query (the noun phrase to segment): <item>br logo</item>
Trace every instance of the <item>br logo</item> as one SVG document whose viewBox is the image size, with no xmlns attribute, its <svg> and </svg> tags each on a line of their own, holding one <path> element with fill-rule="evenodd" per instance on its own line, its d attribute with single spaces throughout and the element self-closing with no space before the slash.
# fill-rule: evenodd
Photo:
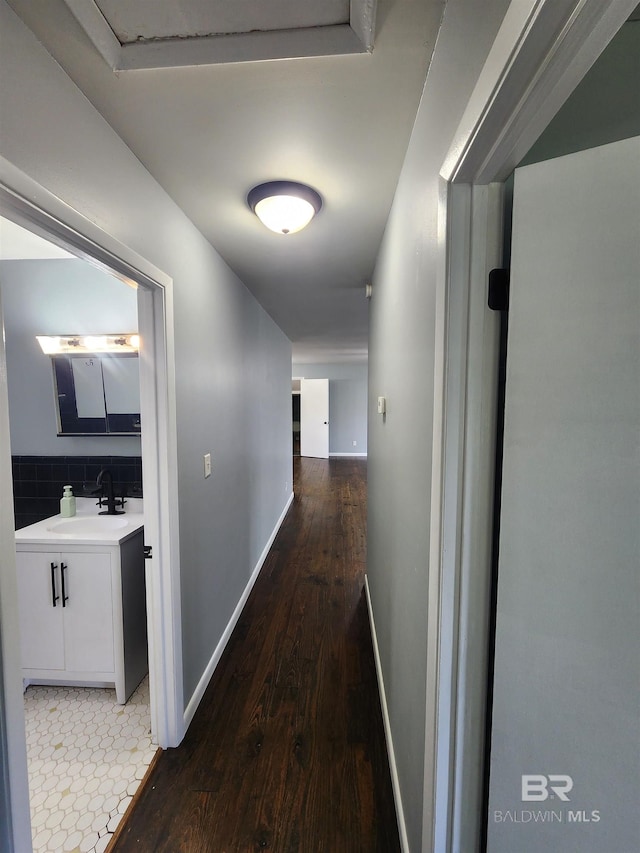
<svg viewBox="0 0 640 853">
<path fill-rule="evenodd" d="M 545 776 L 540 774 L 521 775 L 521 797 L 522 801 L 544 801 L 551 797 L 557 796 L 561 801 L 569 801 L 568 793 L 573 789 L 573 780 L 571 776 L 558 774 Z"/>
</svg>

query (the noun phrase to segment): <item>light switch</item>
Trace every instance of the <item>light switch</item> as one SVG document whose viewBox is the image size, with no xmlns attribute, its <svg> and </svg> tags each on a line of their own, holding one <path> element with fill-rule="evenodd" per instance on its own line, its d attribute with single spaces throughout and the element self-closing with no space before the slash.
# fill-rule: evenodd
<svg viewBox="0 0 640 853">
<path fill-rule="evenodd" d="M 382 396 L 378 396 L 377 410 L 378 414 L 386 414 L 386 398 Z"/>
<path fill-rule="evenodd" d="M 207 478 L 211 476 L 211 453 L 206 453 L 203 458 L 204 466 L 204 478 Z"/>
</svg>

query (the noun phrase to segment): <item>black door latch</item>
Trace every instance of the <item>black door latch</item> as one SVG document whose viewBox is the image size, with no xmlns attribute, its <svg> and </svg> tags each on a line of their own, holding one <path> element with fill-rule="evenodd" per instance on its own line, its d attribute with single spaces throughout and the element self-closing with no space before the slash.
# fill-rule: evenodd
<svg viewBox="0 0 640 853">
<path fill-rule="evenodd" d="M 510 270 L 505 268 L 498 268 L 490 271 L 489 275 L 488 292 L 488 306 L 491 310 L 498 311 L 508 311 L 509 305 Z"/>
</svg>

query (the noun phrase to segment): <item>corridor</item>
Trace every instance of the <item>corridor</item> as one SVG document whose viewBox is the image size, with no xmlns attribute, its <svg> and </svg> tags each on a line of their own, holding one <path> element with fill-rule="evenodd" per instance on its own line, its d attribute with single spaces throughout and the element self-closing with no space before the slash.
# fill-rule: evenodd
<svg viewBox="0 0 640 853">
<path fill-rule="evenodd" d="M 243 853 L 262 849 L 285 853 L 389 853 L 400 850 L 364 590 L 366 550 L 366 460 L 294 458 L 295 498 L 186 736 L 180 747 L 163 752 L 114 841 L 111 850 L 168 853 Z"/>
</svg>

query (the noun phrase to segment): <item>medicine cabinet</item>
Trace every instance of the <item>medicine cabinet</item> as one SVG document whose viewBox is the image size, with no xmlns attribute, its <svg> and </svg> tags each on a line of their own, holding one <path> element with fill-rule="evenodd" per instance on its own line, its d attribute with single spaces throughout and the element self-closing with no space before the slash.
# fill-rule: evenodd
<svg viewBox="0 0 640 853">
<path fill-rule="evenodd" d="M 141 430 L 138 353 L 103 353 L 97 354 L 51 354 L 57 414 L 58 436 L 108 434 L 114 435 L 139 434 Z"/>
</svg>

